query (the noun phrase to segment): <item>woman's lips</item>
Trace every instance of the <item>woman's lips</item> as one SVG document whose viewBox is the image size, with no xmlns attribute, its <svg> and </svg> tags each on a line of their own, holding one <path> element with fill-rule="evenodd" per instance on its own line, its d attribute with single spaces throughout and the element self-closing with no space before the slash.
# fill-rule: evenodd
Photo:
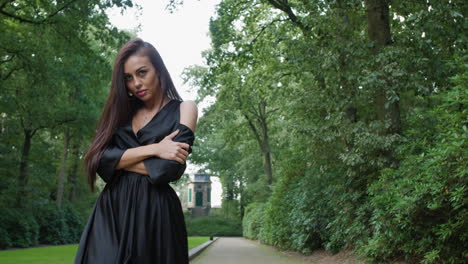
<svg viewBox="0 0 468 264">
<path fill-rule="evenodd" d="M 142 91 L 137 91 L 136 94 L 141 97 L 145 95 L 146 95 L 147 91 L 148 90 L 140 90 Z"/>
</svg>

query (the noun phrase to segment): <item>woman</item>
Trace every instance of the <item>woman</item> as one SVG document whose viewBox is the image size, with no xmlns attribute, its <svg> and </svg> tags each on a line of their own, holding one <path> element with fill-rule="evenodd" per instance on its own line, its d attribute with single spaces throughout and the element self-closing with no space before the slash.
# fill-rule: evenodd
<svg viewBox="0 0 468 264">
<path fill-rule="evenodd" d="M 139 39 L 135 39 L 124 45 L 118 54 L 114 66 L 110 93 L 97 128 L 97 132 L 84 159 L 89 184 L 93 192 L 97 173 L 107 183 L 95 204 L 80 241 L 74 263 L 103 264 L 156 264 L 181 264 L 188 263 L 188 250 L 186 230 L 180 200 L 168 183 L 179 179 L 186 168 L 185 158 L 191 153 L 198 112 L 196 104 L 192 101 L 182 101 L 159 54 L 152 45 Z"/>
</svg>

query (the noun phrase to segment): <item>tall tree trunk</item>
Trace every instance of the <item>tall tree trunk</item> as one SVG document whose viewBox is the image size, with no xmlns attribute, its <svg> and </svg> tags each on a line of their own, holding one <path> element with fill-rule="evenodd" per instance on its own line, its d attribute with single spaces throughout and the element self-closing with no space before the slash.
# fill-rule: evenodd
<svg viewBox="0 0 468 264">
<path fill-rule="evenodd" d="M 258 111 L 254 109 L 253 110 L 255 113 L 255 117 L 253 118 L 248 115 L 244 113 L 244 117 L 246 118 L 251 129 L 254 134 L 262 152 L 264 157 L 264 167 L 266 178 L 267 183 L 271 186 L 273 179 L 272 167 L 271 160 L 271 152 L 269 144 L 268 131 L 267 121 L 266 104 L 265 102 L 261 102 L 258 106 Z M 253 119 L 257 119 L 256 120 L 260 127 L 260 135 L 256 127 L 254 124 Z"/>
<path fill-rule="evenodd" d="M 368 31 L 368 38 L 376 44 L 376 48 L 375 52 L 378 53 L 383 48 L 392 43 L 389 18 L 389 8 L 388 1 L 384 0 L 365 0 L 367 13 Z M 388 87 L 391 87 L 391 80 L 386 80 L 386 85 L 381 85 L 375 93 L 375 105 L 378 118 L 383 121 L 390 120 L 391 123 L 389 128 L 382 132 L 385 134 L 401 134 L 401 121 L 399 100 L 397 100 L 390 102 L 386 94 Z M 383 153 L 390 161 L 397 166 L 398 162 L 392 153 L 388 152 Z"/>
<path fill-rule="evenodd" d="M 348 105 L 344 108 L 345 116 L 349 122 L 353 123 L 357 122 L 358 118 L 357 113 L 358 113 L 357 108 L 355 103 L 356 99 L 356 89 L 354 85 L 346 78 L 347 73 L 350 67 L 346 60 L 346 49 L 339 49 L 338 51 L 339 71 L 337 72 L 339 76 L 340 84 L 343 87 L 346 94 L 345 94 L 349 101 Z M 354 31 L 350 22 L 348 15 L 349 10 L 343 7 L 342 7 L 344 0 L 340 0 L 336 2 L 340 5 L 336 12 L 338 13 L 341 21 L 342 27 L 341 31 L 337 31 L 339 32 L 337 37 L 340 43 L 350 43 L 350 38 L 349 33 Z"/>
<path fill-rule="evenodd" d="M 264 162 L 265 172 L 268 184 L 271 185 L 273 180 L 272 170 L 271 159 L 271 155 L 270 151 L 265 151 L 264 154 Z M 267 145 L 266 148 L 269 148 Z"/>
<path fill-rule="evenodd" d="M 262 146 L 263 144 L 264 161 L 264 165 L 267 182 L 270 186 L 272 184 L 273 178 L 272 171 L 271 156 L 271 152 L 269 144 L 269 140 L 267 131 L 267 127 L 266 120 L 263 120 L 266 122 L 262 122 L 262 129 L 263 139 Z"/>
<path fill-rule="evenodd" d="M 77 195 L 78 169 L 80 162 L 80 146 L 77 140 L 74 140 L 72 146 L 72 152 L 73 162 L 68 175 L 68 180 L 67 180 L 70 187 L 70 191 L 68 193 L 68 200 L 73 203 L 76 199 Z"/>
<path fill-rule="evenodd" d="M 369 39 L 373 41 L 380 46 L 385 46 L 391 44 L 391 34 L 389 20 L 389 8 L 387 0 L 365 0 L 366 5 L 368 28 L 368 33 Z"/>
<path fill-rule="evenodd" d="M 21 207 L 24 196 L 25 198 L 26 192 L 26 187 L 28 183 L 28 172 L 29 156 L 31 147 L 31 143 L 33 135 L 34 135 L 34 131 L 33 131 L 29 129 L 23 129 L 24 133 L 24 136 L 22 153 L 20 162 L 19 173 L 18 183 L 19 187 L 19 193 L 16 201 L 17 207 Z"/>
<path fill-rule="evenodd" d="M 65 131 L 64 138 L 64 149 L 61 163 L 61 167 L 58 180 L 57 195 L 56 203 L 57 207 L 57 208 L 61 208 L 65 182 L 66 172 L 66 163 L 67 161 L 69 144 L 71 139 L 71 137 L 68 127 Z"/>
<path fill-rule="evenodd" d="M 271 157 L 271 150 L 269 144 L 268 128 L 267 121 L 266 104 L 263 100 L 259 106 L 259 111 L 260 115 L 259 116 L 260 120 L 258 120 L 260 124 L 263 141 L 262 143 L 263 147 L 264 157 L 264 162 L 265 172 L 268 184 L 271 185 L 273 180 L 272 170 Z"/>
</svg>

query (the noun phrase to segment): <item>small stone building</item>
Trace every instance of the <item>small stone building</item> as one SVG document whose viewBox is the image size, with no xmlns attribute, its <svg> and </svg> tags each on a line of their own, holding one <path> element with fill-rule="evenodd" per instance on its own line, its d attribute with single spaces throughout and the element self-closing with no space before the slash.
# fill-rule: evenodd
<svg viewBox="0 0 468 264">
<path fill-rule="evenodd" d="M 208 216 L 209 212 L 211 208 L 211 184 L 210 175 L 206 173 L 202 172 L 197 172 L 188 184 L 188 201 L 187 208 L 190 213 L 190 216 L 193 217 Z"/>
</svg>

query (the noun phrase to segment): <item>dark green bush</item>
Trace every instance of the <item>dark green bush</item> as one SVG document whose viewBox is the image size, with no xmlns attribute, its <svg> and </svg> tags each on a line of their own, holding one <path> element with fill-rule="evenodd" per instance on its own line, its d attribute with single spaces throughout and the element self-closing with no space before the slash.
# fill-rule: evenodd
<svg viewBox="0 0 468 264">
<path fill-rule="evenodd" d="M 277 184 L 274 192 L 265 207 L 264 211 L 265 215 L 263 221 L 264 225 L 260 230 L 259 239 L 264 243 L 283 248 L 290 248 L 290 241 L 291 231 L 288 225 L 288 212 L 292 209 L 292 205 L 290 202 L 291 196 L 292 196 L 288 189 L 292 182 L 286 178 L 282 178 Z"/>
<path fill-rule="evenodd" d="M 185 219 L 187 230 L 189 236 L 242 236 L 242 224 L 240 220 L 221 218 L 223 217 L 213 217 L 207 216 L 209 217 L 187 218 Z"/>
<path fill-rule="evenodd" d="M 64 217 L 62 211 L 58 211 L 54 204 L 48 204 L 35 210 L 35 216 L 39 224 L 40 228 L 40 233 L 39 242 L 43 244 L 60 244 L 65 243 L 68 232 L 68 228 Z"/>
<path fill-rule="evenodd" d="M 63 209 L 65 217 L 65 221 L 68 228 L 69 233 L 68 238 L 65 243 L 75 243 L 79 242 L 82 233 L 84 228 L 84 224 L 80 217 L 79 216 L 78 212 L 73 205 L 69 203 L 65 203 Z"/>
<path fill-rule="evenodd" d="M 19 209 L 13 208 L 4 208 L 0 209 L 0 248 L 17 247 L 27 247 L 39 244 L 56 244 L 78 243 L 84 226 L 77 213 L 76 209 L 68 202 L 65 200 L 61 210 L 57 209 L 55 203 L 45 202 L 44 204 L 39 202 L 33 206 L 32 205 Z"/>
<path fill-rule="evenodd" d="M 398 169 L 388 169 L 383 172 L 381 179 L 370 187 L 371 202 L 374 207 L 372 218 L 372 224 L 373 234 L 367 245 L 361 249 L 361 253 L 376 261 L 387 261 L 404 255 L 407 260 L 415 260 L 422 263 L 462 263 L 468 259 L 468 252 L 466 248 L 468 241 L 468 226 L 467 197 L 468 171 L 466 167 L 468 154 L 468 139 L 466 123 L 468 114 L 468 90 L 466 86 L 468 79 L 468 74 L 464 73 L 455 79 L 456 87 L 451 91 L 440 96 L 444 102 L 430 112 L 420 112 L 412 116 L 412 122 L 416 123 L 419 119 L 436 120 L 435 132 L 432 136 L 420 137 L 425 132 L 416 128 L 408 133 L 409 141 L 403 147 L 401 151 L 404 158 Z"/>
<path fill-rule="evenodd" d="M 2 247 L 10 246 L 15 247 L 27 247 L 38 244 L 39 230 L 39 226 L 32 215 L 26 210 L 22 210 L 14 208 L 2 208 L 0 211 L 0 224 L 5 231 L 4 234 L 6 235 L 1 244 L 3 244 Z"/>
<path fill-rule="evenodd" d="M 345 192 L 343 188 L 335 184 L 337 173 L 318 172 L 311 168 L 298 177 L 285 178 L 277 183 L 275 191 L 265 207 L 264 213 L 263 226 L 260 230 L 260 234 L 259 239 L 263 242 L 274 245 L 281 248 L 297 250 L 303 253 L 309 253 L 315 249 L 328 246 L 330 250 L 334 250 L 342 248 L 345 243 L 341 235 L 334 237 L 332 230 L 342 227 L 344 225 L 336 219 L 348 219 L 352 216 L 344 208 L 348 207 L 347 210 L 351 211 L 351 199 L 349 194 Z M 348 221 L 346 229 L 351 230 L 352 221 Z M 333 245 L 333 248 L 327 245 Z"/>
<path fill-rule="evenodd" d="M 12 246 L 12 241 L 11 241 L 9 233 L 2 227 L 0 227 L 0 248 L 5 249 L 3 248 L 8 248 Z"/>
<path fill-rule="evenodd" d="M 51 203 L 43 205 L 38 208 L 34 209 L 34 214 L 40 227 L 40 233 L 39 242 L 45 244 L 55 244 L 55 245 L 67 243 L 75 243 L 79 241 L 83 226 L 79 218 L 75 209 L 69 204 L 65 202 L 60 210 L 56 208 L 55 204 Z"/>
</svg>

